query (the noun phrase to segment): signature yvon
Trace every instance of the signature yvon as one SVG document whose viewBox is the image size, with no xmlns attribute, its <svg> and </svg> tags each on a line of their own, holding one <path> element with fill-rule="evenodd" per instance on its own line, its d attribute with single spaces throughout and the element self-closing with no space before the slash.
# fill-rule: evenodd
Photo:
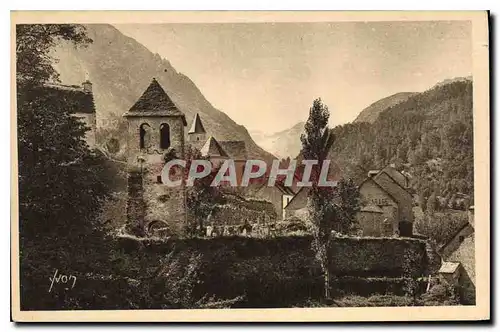
<svg viewBox="0 0 500 332">
<path fill-rule="evenodd" d="M 76 277 L 72 275 L 67 276 L 69 275 L 61 274 L 59 273 L 58 269 L 56 269 L 53 277 L 49 277 L 50 282 L 51 282 L 49 290 L 49 294 L 50 293 L 54 285 L 54 283 L 58 284 L 60 283 L 68 285 L 71 285 L 71 289 L 73 289 L 75 285 L 76 281 Z M 70 288 L 66 287 L 65 289 L 67 290 Z"/>
</svg>

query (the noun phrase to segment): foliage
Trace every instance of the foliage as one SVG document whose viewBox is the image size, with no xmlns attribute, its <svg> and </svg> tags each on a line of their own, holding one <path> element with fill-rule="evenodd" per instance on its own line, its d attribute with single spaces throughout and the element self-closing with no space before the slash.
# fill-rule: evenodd
<svg viewBox="0 0 500 332">
<path fill-rule="evenodd" d="M 353 180 L 351 179 L 342 178 L 337 185 L 336 193 L 339 201 L 337 204 L 340 216 L 336 231 L 344 234 L 348 234 L 352 232 L 356 226 L 356 214 L 359 210 L 360 204 L 360 197 L 359 188 L 355 184 Z"/>
<path fill-rule="evenodd" d="M 59 76 L 53 67 L 54 58 L 49 53 L 59 40 L 71 41 L 76 45 L 85 45 L 93 41 L 87 36 L 84 26 L 72 24 L 17 24 L 16 27 L 16 83 L 21 86 L 32 85 L 38 86 L 48 81 L 57 81 Z"/>
<path fill-rule="evenodd" d="M 335 156 L 337 162 L 344 171 L 344 176 L 353 178 L 357 183 L 365 178 L 368 170 L 381 168 L 391 163 L 398 163 L 412 175 L 411 187 L 420 195 L 420 205 L 425 209 L 427 199 L 435 192 L 437 198 L 449 197 L 454 194 L 464 194 L 473 197 L 474 180 L 473 173 L 472 81 L 465 81 L 441 85 L 419 94 L 412 95 L 406 100 L 383 111 L 374 123 L 357 122 L 335 127 L 332 131 L 336 138 L 335 144 L 330 153 Z"/>
<path fill-rule="evenodd" d="M 308 215 L 312 229 L 313 238 L 312 245 L 316 258 L 320 264 L 324 278 L 324 290 L 326 298 L 330 298 L 330 281 L 328 253 L 330 245 L 331 233 L 335 226 L 339 221 L 340 214 L 333 202 L 334 198 L 334 192 L 332 188 L 318 186 L 320 167 L 312 169 L 311 176 L 311 181 L 313 185 L 308 195 Z M 318 166 L 323 165 L 332 146 L 334 141 L 334 137 L 331 133 L 328 127 L 328 122 L 330 114 L 327 106 L 322 103 L 320 99 L 315 99 L 310 110 L 309 117 L 305 125 L 305 133 L 301 135 L 302 149 L 302 155 L 304 159 L 313 160 L 318 160 Z"/>
<path fill-rule="evenodd" d="M 415 220 L 415 229 L 418 233 L 426 236 L 439 247 L 443 245 L 449 241 L 453 235 L 455 235 L 457 231 L 468 223 L 467 213 L 463 211 L 451 210 L 447 210 L 442 212 L 436 212 L 432 215 L 426 214 L 422 217 Z"/>
<path fill-rule="evenodd" d="M 437 284 L 430 288 L 429 292 L 423 294 L 419 299 L 420 305 L 428 306 L 449 305 L 460 305 L 459 298 L 457 291 L 449 285 L 440 283 L 442 284 Z"/>
<path fill-rule="evenodd" d="M 49 80 L 57 81 L 57 74 L 51 64 L 53 60 L 48 53 L 58 40 L 70 40 L 78 45 L 89 41 L 82 26 L 76 25 L 16 25 L 16 59 L 19 173 L 19 223 L 20 245 L 21 299 L 22 308 L 32 308 L 40 303 L 32 296 L 44 291 L 46 283 L 56 270 L 66 274 L 79 274 L 90 271 L 103 271 L 109 268 L 108 256 L 109 248 L 105 240 L 105 236 L 97 220 L 101 203 L 107 198 L 114 175 L 101 155 L 90 150 L 84 140 L 86 126 L 71 115 L 73 105 L 68 94 L 60 95 L 43 85 Z M 50 293 L 43 305 L 60 308 L 76 303 L 72 299 L 70 292 Z"/>
<path fill-rule="evenodd" d="M 224 203 L 224 198 L 219 188 L 211 185 L 211 184 L 220 169 L 217 167 L 213 167 L 209 175 L 194 181 L 193 186 L 187 188 L 186 197 L 187 195 L 188 223 L 186 233 L 188 236 L 192 236 L 196 234 L 202 235 L 204 228 L 204 222 L 216 213 L 217 207 L 220 204 Z M 208 160 L 207 158 L 203 158 L 198 150 L 192 147 L 188 148 L 186 154 L 186 172 L 189 172 L 190 167 L 193 160 Z"/>
</svg>

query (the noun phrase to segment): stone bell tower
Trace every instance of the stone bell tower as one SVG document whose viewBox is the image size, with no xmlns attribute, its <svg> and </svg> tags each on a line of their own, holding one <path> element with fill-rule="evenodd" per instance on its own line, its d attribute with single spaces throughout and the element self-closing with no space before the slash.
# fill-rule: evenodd
<svg viewBox="0 0 500 332">
<path fill-rule="evenodd" d="M 171 230 L 181 228 L 186 221 L 186 198 L 184 182 L 178 187 L 168 187 L 162 183 L 161 174 L 165 161 L 165 154 L 174 155 L 178 159 L 184 159 L 184 128 L 187 124 L 185 116 L 175 105 L 154 77 L 149 86 L 137 101 L 124 116 L 128 122 L 127 145 L 128 187 L 127 216 L 129 227 L 142 235 L 148 232 L 149 225 L 161 223 Z M 170 176 L 173 180 L 182 176 L 182 169 L 177 169 Z"/>
</svg>

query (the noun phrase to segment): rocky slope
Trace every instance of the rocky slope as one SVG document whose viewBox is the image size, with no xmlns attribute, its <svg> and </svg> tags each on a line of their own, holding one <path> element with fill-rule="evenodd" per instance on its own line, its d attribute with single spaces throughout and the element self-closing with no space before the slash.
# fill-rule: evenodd
<svg viewBox="0 0 500 332">
<path fill-rule="evenodd" d="M 162 59 L 158 54 L 154 54 L 135 40 L 124 35 L 111 25 L 98 25 L 94 24 L 86 26 L 89 37 L 93 39 L 93 43 L 84 48 L 78 48 L 63 42 L 56 49 L 54 54 L 58 61 L 55 66 L 60 74 L 61 82 L 65 84 L 80 84 L 87 75 L 93 84 L 93 90 L 97 112 L 98 130 L 102 145 L 112 137 L 117 138 L 123 146 L 125 141 L 124 132 L 124 119 L 120 116 L 131 107 L 147 87 L 154 76 L 158 80 L 167 93 L 186 116 L 189 126 L 196 113 L 200 114 L 208 134 L 222 140 L 245 140 L 249 157 L 267 160 L 274 157 L 258 146 L 252 139 L 245 127 L 236 123 L 224 113 L 214 108 L 189 78 L 176 70 L 166 59 Z"/>
</svg>

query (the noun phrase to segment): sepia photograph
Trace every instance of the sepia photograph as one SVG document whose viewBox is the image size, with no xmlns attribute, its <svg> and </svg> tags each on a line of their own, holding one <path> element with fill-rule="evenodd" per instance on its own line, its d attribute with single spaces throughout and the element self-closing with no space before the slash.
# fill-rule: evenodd
<svg viewBox="0 0 500 332">
<path fill-rule="evenodd" d="M 15 321 L 317 321 L 462 320 L 490 319 L 489 109 L 488 12 L 182 12 L 11 12 L 12 96 L 12 316 Z"/>
</svg>

